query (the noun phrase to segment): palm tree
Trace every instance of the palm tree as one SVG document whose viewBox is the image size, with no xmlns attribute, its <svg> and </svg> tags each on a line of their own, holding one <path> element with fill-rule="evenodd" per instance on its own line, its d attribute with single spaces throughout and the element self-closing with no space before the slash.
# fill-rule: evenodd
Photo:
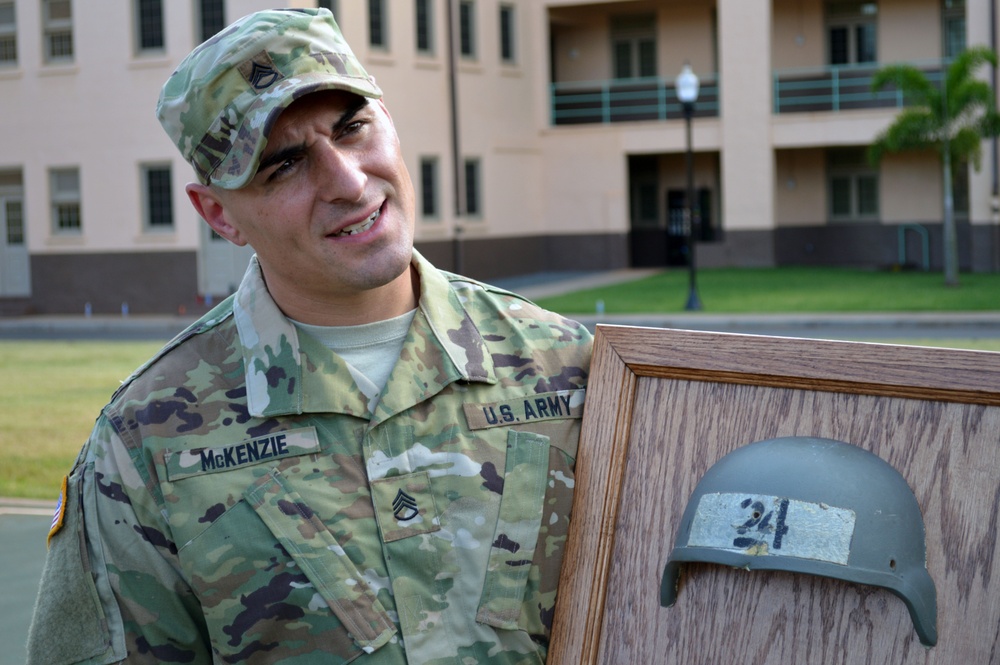
<svg viewBox="0 0 1000 665">
<path fill-rule="evenodd" d="M 932 84 L 924 72 L 909 64 L 893 64 L 882 68 L 874 75 L 871 86 L 875 92 L 891 84 L 902 93 L 907 105 L 888 128 L 878 135 L 868 151 L 869 160 L 874 166 L 879 163 L 884 154 L 933 148 L 939 151 L 942 163 L 944 192 L 944 261 L 945 285 L 958 286 L 958 254 L 952 190 L 952 168 L 965 160 L 970 160 L 978 172 L 980 166 L 982 139 L 1000 135 L 1000 116 L 997 112 L 994 94 L 988 83 L 973 76 L 978 68 L 988 63 L 996 68 L 998 61 L 996 53 L 986 47 L 976 46 L 964 51 L 953 60 L 944 71 L 940 88 Z"/>
</svg>

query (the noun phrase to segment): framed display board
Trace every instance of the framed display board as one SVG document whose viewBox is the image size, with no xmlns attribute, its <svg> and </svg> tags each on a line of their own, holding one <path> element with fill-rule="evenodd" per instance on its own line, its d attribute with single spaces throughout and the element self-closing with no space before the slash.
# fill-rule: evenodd
<svg viewBox="0 0 1000 665">
<path fill-rule="evenodd" d="M 576 474 L 576 491 L 548 662 L 563 665 L 602 663 L 752 663 L 756 665 L 787 663 L 1000 663 L 1000 353 L 598 325 Z M 687 563 L 682 571 L 675 605 L 660 607 L 660 581 L 690 495 L 706 471 L 724 455 L 753 442 L 788 436 L 826 438 L 853 444 L 879 456 L 903 476 L 918 501 L 926 531 L 926 567 L 937 588 L 937 644 L 929 649 L 920 643 L 904 602 L 885 589 L 826 577 L 781 571 L 751 571 L 706 563 Z"/>
</svg>

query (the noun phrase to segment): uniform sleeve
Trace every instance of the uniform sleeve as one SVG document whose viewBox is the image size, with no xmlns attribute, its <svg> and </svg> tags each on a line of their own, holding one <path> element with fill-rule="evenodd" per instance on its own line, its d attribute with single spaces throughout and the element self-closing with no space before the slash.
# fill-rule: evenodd
<svg viewBox="0 0 1000 665">
<path fill-rule="evenodd" d="M 176 545 L 172 542 L 150 484 L 117 433 L 106 416 L 102 415 L 64 486 L 63 498 L 54 524 L 28 639 L 28 664 L 79 663 L 102 665 L 126 661 L 130 663 L 210 663 L 211 657 L 199 604 L 179 572 Z"/>
</svg>

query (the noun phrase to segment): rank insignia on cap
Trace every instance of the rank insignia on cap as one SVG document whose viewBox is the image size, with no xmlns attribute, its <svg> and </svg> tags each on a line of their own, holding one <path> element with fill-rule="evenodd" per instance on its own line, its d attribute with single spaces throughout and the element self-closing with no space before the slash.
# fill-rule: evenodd
<svg viewBox="0 0 1000 665">
<path fill-rule="evenodd" d="M 238 70 L 254 90 L 261 91 L 266 89 L 276 82 L 284 77 L 276 67 L 267 51 L 261 51 L 256 55 L 239 65 Z"/>
<path fill-rule="evenodd" d="M 61 530 L 64 522 L 67 499 L 68 476 L 64 476 L 62 480 L 60 494 L 47 538 L 47 544 L 51 541 L 52 537 Z"/>
</svg>

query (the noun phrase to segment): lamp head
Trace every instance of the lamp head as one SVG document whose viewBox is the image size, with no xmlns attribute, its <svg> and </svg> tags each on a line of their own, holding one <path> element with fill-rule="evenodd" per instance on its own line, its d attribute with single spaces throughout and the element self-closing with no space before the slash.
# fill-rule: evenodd
<svg viewBox="0 0 1000 665">
<path fill-rule="evenodd" d="M 699 92 L 699 80 L 696 74 L 692 70 L 689 63 L 685 63 L 681 72 L 675 82 L 678 99 L 685 104 L 692 103 L 697 100 Z"/>
</svg>

